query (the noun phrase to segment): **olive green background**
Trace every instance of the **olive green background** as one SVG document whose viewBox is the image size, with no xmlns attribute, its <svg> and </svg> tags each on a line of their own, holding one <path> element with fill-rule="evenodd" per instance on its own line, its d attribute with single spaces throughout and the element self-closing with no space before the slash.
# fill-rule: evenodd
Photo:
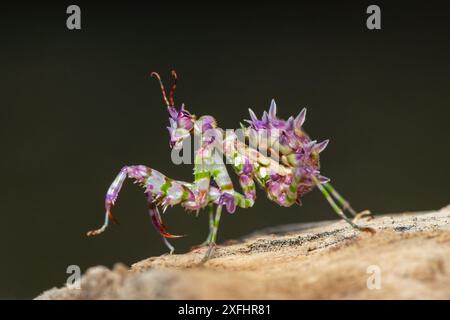
<svg viewBox="0 0 450 320">
<path fill-rule="evenodd" d="M 192 2 L 183 4 L 146 2 L 82 3 L 82 31 L 69 31 L 66 27 L 66 7 L 73 3 L 12 5 L 3 7 L 0 21 L 1 45 L 1 81 L 0 126 L 2 178 L 0 188 L 0 299 L 31 298 L 50 287 L 64 285 L 67 265 L 78 264 L 83 270 L 98 264 L 110 266 L 119 261 L 130 264 L 146 257 L 165 253 L 166 249 L 148 218 L 142 189 L 126 182 L 114 212 L 122 224 L 110 228 L 98 238 L 86 238 L 85 231 L 100 226 L 103 220 L 105 191 L 124 164 L 145 164 L 177 179 L 191 180 L 192 166 L 171 164 L 167 129 L 168 119 L 157 83 L 149 77 L 150 71 L 159 71 L 167 83 L 171 68 L 176 68 L 180 78 L 175 101 L 186 103 L 189 110 L 197 115 L 212 114 L 223 128 L 237 128 L 242 120 L 248 118 L 247 108 L 252 107 L 258 115 L 268 109 L 271 97 L 276 99 L 280 116 L 296 115 L 303 106 L 309 108 L 305 128 L 312 138 L 332 140 L 322 156 L 322 171 L 358 210 L 370 208 L 376 214 L 441 208 L 449 203 L 449 112 L 450 48 L 447 11 L 432 2 L 379 3 L 382 11 L 382 30 L 371 31 L 366 28 L 368 2 L 302 4 L 261 2 L 246 4 L 226 1 L 219 4 Z M 318 191 L 304 197 L 302 207 L 281 208 L 267 200 L 260 190 L 255 207 L 224 216 L 219 233 L 219 241 L 239 237 L 260 228 L 282 224 L 334 219 L 335 215 Z M 172 233 L 189 235 L 172 241 L 179 253 L 204 240 L 207 233 L 207 217 L 203 213 L 197 218 L 174 206 L 162 217 Z"/>
</svg>

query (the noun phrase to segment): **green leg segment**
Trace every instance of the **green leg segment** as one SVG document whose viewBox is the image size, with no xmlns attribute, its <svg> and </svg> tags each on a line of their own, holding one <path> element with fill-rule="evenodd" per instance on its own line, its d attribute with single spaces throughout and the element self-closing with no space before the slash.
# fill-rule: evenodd
<svg viewBox="0 0 450 320">
<path fill-rule="evenodd" d="M 211 242 L 211 238 L 213 233 L 214 225 L 214 209 L 213 204 L 209 204 L 208 206 L 209 224 L 209 232 L 207 237 L 206 240 L 196 247 L 202 247 L 209 244 Z"/>
<path fill-rule="evenodd" d="M 221 215 L 222 207 L 220 204 L 216 209 L 216 213 L 213 222 L 213 227 L 211 236 L 209 240 L 209 247 L 203 259 L 202 258 L 202 262 L 206 262 L 212 255 L 216 244 L 217 236 L 218 229 Z"/>
<path fill-rule="evenodd" d="M 328 192 L 333 196 L 340 205 L 344 211 L 347 210 L 351 213 L 352 216 L 356 216 L 357 213 L 356 212 L 351 206 L 348 201 L 339 194 L 330 183 L 329 183 L 322 184 Z"/>
<path fill-rule="evenodd" d="M 365 210 L 359 213 L 355 213 L 357 212 L 351 207 L 350 203 L 337 192 L 331 184 L 327 183 L 322 185 L 325 187 L 325 188 L 334 198 L 339 204 L 342 207 L 343 211 L 348 210 L 353 217 L 354 217 L 354 221 L 355 221 L 361 218 L 373 218 L 373 217 L 369 210 Z"/>
<path fill-rule="evenodd" d="M 375 231 L 371 228 L 365 227 L 360 226 L 347 217 L 342 210 L 336 203 L 329 192 L 326 187 L 324 187 L 317 178 L 313 176 L 312 178 L 314 182 L 318 188 L 322 193 L 333 209 L 338 215 L 353 227 L 359 230 L 363 231 L 367 231 L 372 233 Z"/>
</svg>

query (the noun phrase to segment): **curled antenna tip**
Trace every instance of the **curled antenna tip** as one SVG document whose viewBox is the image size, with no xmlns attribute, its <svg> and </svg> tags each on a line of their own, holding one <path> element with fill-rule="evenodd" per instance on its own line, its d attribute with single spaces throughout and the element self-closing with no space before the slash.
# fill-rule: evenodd
<svg viewBox="0 0 450 320">
<path fill-rule="evenodd" d="M 158 78 L 156 79 L 160 80 L 160 77 L 158 73 L 153 71 L 154 72 L 151 72 L 150 76 L 153 77 Z"/>
</svg>

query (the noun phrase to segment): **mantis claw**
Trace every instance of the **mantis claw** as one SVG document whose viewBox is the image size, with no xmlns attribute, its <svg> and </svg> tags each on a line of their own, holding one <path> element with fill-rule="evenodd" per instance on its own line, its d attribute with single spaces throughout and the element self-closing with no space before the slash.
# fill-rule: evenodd
<svg viewBox="0 0 450 320">
<path fill-rule="evenodd" d="M 370 211 L 371 210 L 364 210 L 359 213 L 356 214 L 353 220 L 354 221 L 362 220 L 363 219 L 370 220 L 374 219 L 374 217 Z"/>
</svg>

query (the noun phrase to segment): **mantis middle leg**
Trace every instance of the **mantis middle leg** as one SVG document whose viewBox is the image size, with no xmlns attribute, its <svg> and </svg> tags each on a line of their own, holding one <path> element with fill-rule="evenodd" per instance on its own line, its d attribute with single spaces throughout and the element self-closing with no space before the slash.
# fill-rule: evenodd
<svg viewBox="0 0 450 320">
<path fill-rule="evenodd" d="M 213 254 L 217 238 L 217 234 L 220 220 L 221 217 L 222 205 L 218 205 L 216 209 L 216 211 L 213 222 L 213 227 L 211 236 L 209 240 L 209 246 L 207 252 L 206 251 L 204 258 L 203 256 L 202 262 L 206 262 L 212 255 Z"/>
</svg>

